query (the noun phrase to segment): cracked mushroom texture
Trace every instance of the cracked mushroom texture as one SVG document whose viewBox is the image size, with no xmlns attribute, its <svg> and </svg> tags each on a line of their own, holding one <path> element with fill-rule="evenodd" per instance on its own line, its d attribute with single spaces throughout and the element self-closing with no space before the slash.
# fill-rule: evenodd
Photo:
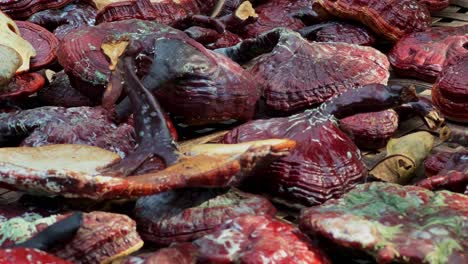
<svg viewBox="0 0 468 264">
<path fill-rule="evenodd" d="M 345 248 L 363 252 L 380 263 L 467 263 L 466 252 L 468 248 L 467 240 L 468 226 L 467 196 L 447 191 L 434 192 L 415 186 L 404 186 L 388 183 L 369 183 L 357 186 L 339 199 L 329 201 L 322 205 L 302 211 L 300 218 L 300 229 L 311 236 L 323 238 L 339 248 Z"/>
</svg>

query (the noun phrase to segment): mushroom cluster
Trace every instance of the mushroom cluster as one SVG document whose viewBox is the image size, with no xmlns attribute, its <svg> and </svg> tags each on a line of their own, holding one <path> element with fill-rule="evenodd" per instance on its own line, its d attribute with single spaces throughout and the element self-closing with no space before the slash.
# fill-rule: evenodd
<svg viewBox="0 0 468 264">
<path fill-rule="evenodd" d="M 224 263 L 328 264 L 333 263 L 468 263 L 468 55 L 468 24 L 455 27 L 432 27 L 430 16 L 450 6 L 447 0 L 102 0 L 4 0 L 0 2 L 0 232 L 0 263 L 127 263 Z"/>
</svg>

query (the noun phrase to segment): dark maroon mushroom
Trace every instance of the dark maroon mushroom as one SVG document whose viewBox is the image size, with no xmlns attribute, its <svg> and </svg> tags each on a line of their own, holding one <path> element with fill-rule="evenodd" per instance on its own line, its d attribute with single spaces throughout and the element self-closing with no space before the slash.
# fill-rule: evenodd
<svg viewBox="0 0 468 264">
<path fill-rule="evenodd" d="M 91 26 L 95 24 L 95 17 L 97 12 L 95 8 L 87 4 L 77 3 L 73 3 L 73 2 L 59 9 L 47 9 L 36 13 L 29 17 L 27 21 L 37 24 L 50 30 L 59 40 L 63 40 L 65 35 L 74 30 L 84 26 Z"/>
<path fill-rule="evenodd" d="M 134 131 L 133 127 L 127 124 L 115 125 L 110 118 L 110 113 L 104 109 L 100 107 L 93 108 L 89 107 L 65 108 L 61 107 L 41 107 L 33 109 L 0 114 L 0 132 L 2 140 L 1 145 L 15 139 L 22 139 L 21 146 L 40 146 L 54 144 L 81 144 L 101 147 L 117 153 L 123 157 L 132 151 L 135 145 L 134 135 Z"/>
<path fill-rule="evenodd" d="M 172 118 L 185 124 L 196 125 L 210 124 L 233 119 L 243 121 L 249 120 L 253 117 L 256 103 L 259 97 L 258 85 L 255 78 L 238 65 L 222 55 L 208 50 L 196 42 L 190 39 L 179 39 L 175 37 L 155 39 L 152 49 L 155 54 L 148 74 L 142 80 L 142 84 L 156 96 L 165 110 L 170 113 Z M 131 110 L 127 99 L 118 105 L 116 109 L 119 117 L 123 116 Z M 171 59 L 171 64 L 165 63 Z"/>
<path fill-rule="evenodd" d="M 56 58 L 59 41 L 54 35 L 46 29 L 40 26 L 30 22 L 20 21 L 15 21 L 15 22 L 19 29 L 22 37 L 26 40 L 32 44 L 36 52 L 36 56 L 31 59 L 30 64 L 30 70 L 37 70 L 45 67 L 54 62 Z"/>
<path fill-rule="evenodd" d="M 348 22 L 336 21 L 326 22 L 313 25 L 302 28 L 298 32 L 305 38 L 312 41 L 323 42 L 343 42 L 351 44 L 361 45 L 368 46 L 372 46 L 376 43 L 376 39 L 372 32 L 367 28 L 361 25 L 353 24 Z"/>
<path fill-rule="evenodd" d="M 319 104 L 334 96 L 347 90 L 363 85 L 375 83 L 387 84 L 389 63 L 385 55 L 373 48 L 343 43 L 327 43 L 309 42 L 293 31 L 282 28 L 278 28 L 263 34 L 254 39 L 247 39 L 233 47 L 216 50 L 237 62 L 243 64 L 247 69 L 262 85 L 263 90 L 262 95 L 269 110 L 280 114 L 297 112 Z"/>
<path fill-rule="evenodd" d="M 156 251 L 157 252 L 143 254 L 135 256 L 128 257 L 121 262 L 121 264 L 196 264 L 196 258 L 197 251 L 195 247 L 190 243 L 179 243 L 167 248 L 163 248 Z"/>
<path fill-rule="evenodd" d="M 253 38 L 258 36 L 265 32 L 266 32 L 278 27 L 284 27 L 293 30 L 297 30 L 304 27 L 305 25 L 300 18 L 295 16 L 302 12 L 311 12 L 313 1 L 303 0 L 271 0 L 259 5 L 255 7 L 255 10 L 258 15 L 258 18 L 256 22 L 246 26 L 238 33 L 244 38 Z"/>
<path fill-rule="evenodd" d="M 160 100 L 163 107 L 177 121 L 192 125 L 208 124 L 233 119 L 244 121 L 252 119 L 255 109 L 255 104 L 259 96 L 258 84 L 252 76 L 238 65 L 222 55 L 208 50 L 182 32 L 157 23 L 139 20 L 125 20 L 82 29 L 69 34 L 67 38 L 61 45 L 58 55 L 59 61 L 63 66 L 70 78 L 71 83 L 84 94 L 91 98 L 100 99 L 110 78 L 109 62 L 103 52 L 97 47 L 101 47 L 105 41 L 109 43 L 127 38 L 134 38 L 131 42 L 135 47 L 137 75 L 142 78 L 142 84 L 154 94 Z M 118 118 L 122 120 L 129 116 L 131 110 L 129 98 L 117 105 Z M 111 105 L 120 97 L 117 81 L 112 89 L 111 99 L 104 100 L 106 105 Z M 174 63 L 168 64 L 164 62 L 169 59 Z"/>
<path fill-rule="evenodd" d="M 42 10 L 58 8 L 62 7 L 74 0 L 5 0 L 0 2 L 0 10 L 8 15 L 14 19 L 25 19 L 37 12 Z"/>
<path fill-rule="evenodd" d="M 122 160 L 115 153 L 96 147 L 66 144 L 27 148 L 6 148 L 0 149 L 3 160 L 0 164 L 0 184 L 11 189 L 44 194 L 58 194 L 68 197 L 84 197 L 96 199 L 132 198 L 156 194 L 179 188 L 201 187 L 206 188 L 228 187 L 238 185 L 245 179 L 251 176 L 262 167 L 287 154 L 295 145 L 294 141 L 286 139 L 275 139 L 251 142 L 234 146 L 212 145 L 191 148 L 186 155 L 179 152 L 167 126 L 160 106 L 152 93 L 147 90 L 136 75 L 135 58 L 134 54 L 138 51 L 138 46 L 129 45 L 127 53 L 119 59 L 118 66 L 114 69 L 116 84 L 122 85 L 129 95 L 134 114 L 134 120 L 138 145 L 136 149 Z M 138 171 L 148 163 L 155 163 L 161 166 L 139 176 Z M 24 129 L 14 133 L 14 128 L 7 125 L 4 129 L 7 134 L 25 133 Z M 165 170 L 160 171 L 161 167 L 167 167 Z M 15 156 L 10 155 L 13 151 Z"/>
<path fill-rule="evenodd" d="M 343 118 L 357 113 L 377 111 L 393 107 L 412 100 L 416 100 L 415 89 L 399 86 L 386 86 L 378 84 L 374 84 L 355 89 L 348 90 L 316 109 L 309 110 L 289 117 L 251 121 L 234 129 L 224 136 L 223 143 L 236 143 L 268 138 L 287 138 L 294 139 L 298 144 L 291 154 L 275 161 L 258 175 L 258 181 L 253 186 L 259 189 L 266 189 L 270 194 L 292 206 L 311 205 L 319 204 L 329 199 L 338 197 L 345 193 L 362 180 L 367 172 L 361 160 L 360 152 L 351 139 L 337 127 L 335 118 Z"/>
<path fill-rule="evenodd" d="M 440 152 L 427 158 L 424 163 L 427 178 L 424 179 L 416 183 L 416 185 L 432 190 L 447 189 L 455 192 L 466 193 L 468 189 L 468 149 L 462 148 L 452 152 Z"/>
<path fill-rule="evenodd" d="M 398 121 L 399 121 L 397 113 L 393 110 L 385 110 L 383 111 L 357 114 L 340 120 L 340 129 L 344 131 L 354 142 L 359 148 L 368 149 L 377 149 L 386 146 L 388 141 L 395 133 L 398 128 Z"/>
<path fill-rule="evenodd" d="M 468 123 L 468 83 L 466 77 L 468 74 L 468 53 L 452 64 L 446 66 L 436 81 L 432 89 L 432 100 L 434 104 L 446 118 L 458 122 Z"/>
<path fill-rule="evenodd" d="M 38 99 L 45 105 L 52 106 L 71 107 L 90 106 L 94 106 L 93 102 L 89 98 L 85 96 L 79 91 L 71 86 L 68 76 L 62 70 L 54 75 L 52 79 L 49 84 L 39 91 L 37 95 Z"/>
<path fill-rule="evenodd" d="M 442 71 L 444 67 L 453 63 L 457 58 L 468 54 L 468 50 L 466 46 L 468 42 L 468 25 L 457 27 L 436 27 L 426 31 L 409 34 L 400 39 L 393 47 L 389 54 L 389 60 L 396 71 L 399 75 L 412 77 L 433 82 Z"/>
<path fill-rule="evenodd" d="M 192 38 L 199 42 L 209 49 L 214 49 L 228 47 L 233 46 L 237 44 L 243 40 L 237 35 L 229 31 L 225 31 L 224 33 L 220 33 L 212 29 L 204 28 L 195 26 L 189 28 L 183 31 L 187 34 Z"/>
<path fill-rule="evenodd" d="M 127 1 L 120 1 L 107 3 L 103 6 L 98 3 L 96 3 L 99 11 L 96 17 L 96 23 L 111 22 L 132 19 L 150 20 L 177 28 L 186 28 L 190 26 L 201 25 L 218 30 L 221 34 L 225 26 L 216 19 L 209 16 L 217 4 L 218 0 L 199 1 L 185 0 L 178 1 L 166 0 L 159 1 L 143 0 L 129 0 Z M 90 2 L 99 2 L 93 0 Z"/>
<path fill-rule="evenodd" d="M 431 17 L 427 7 L 416 0 L 375 0 L 365 1 L 343 0 L 316 0 L 315 2 L 330 14 L 343 19 L 358 21 L 372 29 L 375 33 L 384 37 L 392 41 L 396 41 L 408 33 L 423 31 L 429 28 L 431 24 Z"/>
<path fill-rule="evenodd" d="M 144 197 L 139 199 L 136 204 L 134 212 L 140 234 L 144 240 L 153 242 L 164 245 L 168 245 L 174 242 L 182 242 L 191 241 L 211 232 L 226 221 L 244 215 L 263 215 L 272 216 L 277 212 L 272 204 L 266 199 L 260 196 L 245 193 L 235 189 L 227 190 L 211 189 L 187 189 L 171 191 L 152 196 Z"/>
<path fill-rule="evenodd" d="M 3 234 L 5 239 L 9 239 L 19 243 L 12 246 L 11 251 L 17 250 L 19 248 L 32 248 L 44 250 L 62 259 L 76 263 L 109 263 L 116 259 L 130 254 L 136 251 L 142 247 L 143 243 L 136 230 L 136 223 L 126 215 L 95 211 L 96 212 L 53 215 L 45 218 L 36 216 L 25 215 L 20 220 L 11 218 L 2 224 L 11 231 Z M 20 222 L 25 231 L 20 238 L 13 234 L 10 229 L 17 228 Z"/>
</svg>

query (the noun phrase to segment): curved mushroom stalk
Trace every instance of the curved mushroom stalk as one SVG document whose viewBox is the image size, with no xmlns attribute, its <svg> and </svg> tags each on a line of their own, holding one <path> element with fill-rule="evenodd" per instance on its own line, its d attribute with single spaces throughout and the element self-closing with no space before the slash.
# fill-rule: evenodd
<svg viewBox="0 0 468 264">
<path fill-rule="evenodd" d="M 212 29 L 204 28 L 195 26 L 191 27 L 184 31 L 187 35 L 198 42 L 202 44 L 207 48 L 212 50 L 220 48 L 228 47 L 233 46 L 237 44 L 243 40 L 237 35 L 229 31 L 225 31 L 223 34 L 219 34 L 219 33 Z"/>
<path fill-rule="evenodd" d="M 226 48 L 218 49 L 215 51 L 228 57 L 234 61 L 240 64 L 244 64 L 261 55 L 272 51 L 279 42 L 281 38 L 287 34 L 288 30 L 283 28 L 272 30 L 255 38 L 245 40 L 241 43 L 235 46 Z"/>
<path fill-rule="evenodd" d="M 444 117 L 441 114 L 432 104 L 431 100 L 423 97 L 419 97 L 417 101 L 413 102 L 409 102 L 398 107 L 397 110 L 402 111 L 409 112 L 415 114 L 421 118 L 429 129 L 434 130 L 440 128 L 444 125 L 445 121 Z"/>
<path fill-rule="evenodd" d="M 175 164 L 162 171 L 140 175 L 127 177 L 130 185 L 129 196 L 136 197 L 149 195 L 173 189 L 188 187 L 198 187 L 209 188 L 237 186 L 245 179 L 256 174 L 273 161 L 288 154 L 290 150 L 295 147 L 295 142 L 291 140 L 277 139 L 279 140 L 265 140 L 248 142 L 247 144 L 225 145 L 214 145 L 208 144 L 205 146 L 201 145 L 193 152 L 197 155 L 183 157 Z"/>
<path fill-rule="evenodd" d="M 151 93 L 145 88 L 136 75 L 135 70 L 136 69 L 133 53 L 138 52 L 132 44 L 127 50 L 130 54 L 121 57 L 114 73 L 111 79 L 112 89 L 121 90 L 122 85 L 127 93 L 134 110 L 134 123 L 138 145 L 137 149 L 121 162 L 109 168 L 110 171 L 117 172 L 126 176 L 131 174 L 147 160 L 153 158 L 155 155 L 162 159 L 167 166 L 174 164 L 179 158 L 178 150 L 167 124 L 161 108 L 159 104 Z"/>
<path fill-rule="evenodd" d="M 323 114 L 332 115 L 337 118 L 343 118 L 357 113 L 374 112 L 392 108 L 405 103 L 418 100 L 414 86 L 408 87 L 397 85 L 387 86 L 379 84 L 369 85 L 356 90 L 349 90 L 337 96 L 330 101 L 324 104 L 320 107 Z"/>
<path fill-rule="evenodd" d="M 42 147 L 4 148 L 0 149 L 0 184 L 10 189 L 45 195 L 61 195 L 67 197 L 78 197 L 96 199 L 134 198 L 155 194 L 176 188 L 193 187 L 223 187 L 235 185 L 261 168 L 270 161 L 285 155 L 296 145 L 293 140 L 279 139 L 254 142 L 239 147 L 235 145 L 229 146 L 219 146 L 224 149 L 221 155 L 218 150 L 203 151 L 204 154 L 181 157 L 177 163 L 164 170 L 126 178 L 116 177 L 121 172 L 111 172 L 108 168 L 121 161 L 117 154 L 95 147 L 75 145 L 51 145 Z"/>
<path fill-rule="evenodd" d="M 80 227 L 81 227 L 83 219 L 83 215 L 80 211 L 70 216 L 49 226 L 45 229 L 36 235 L 32 238 L 24 242 L 16 244 L 12 247 L 33 248 L 41 250 L 48 251 L 57 246 L 69 242 L 73 238 Z"/>
</svg>

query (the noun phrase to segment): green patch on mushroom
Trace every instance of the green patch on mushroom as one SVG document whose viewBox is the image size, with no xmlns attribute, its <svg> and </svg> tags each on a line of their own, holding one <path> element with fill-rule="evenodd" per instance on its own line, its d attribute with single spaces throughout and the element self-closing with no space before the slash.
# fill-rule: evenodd
<svg viewBox="0 0 468 264">
<path fill-rule="evenodd" d="M 447 238 L 442 241 L 436 245 L 435 250 L 428 254 L 425 258 L 425 262 L 432 264 L 443 264 L 448 263 L 449 258 L 453 251 L 458 250 L 463 250 L 462 246 L 456 241 L 452 239 Z"/>
<path fill-rule="evenodd" d="M 19 243 L 23 242 L 27 240 L 37 233 L 37 226 L 43 224 L 47 225 L 47 226 L 51 225 L 57 221 L 57 216 L 52 216 L 43 218 L 39 215 L 28 214 L 24 217 L 16 217 L 12 218 L 1 224 L 0 229 L 0 245 L 2 245 L 5 241 L 10 240 Z"/>
<path fill-rule="evenodd" d="M 345 211 L 350 210 L 355 215 L 375 217 L 379 217 L 383 212 L 394 212 L 404 214 L 410 208 L 417 208 L 424 202 L 417 196 L 408 197 L 409 193 L 405 197 L 392 193 L 382 192 L 375 186 L 371 186 L 368 191 L 357 192 L 351 192 L 343 196 L 343 199 L 338 206 L 333 204 L 323 206 L 322 208 L 338 208 Z"/>
</svg>

